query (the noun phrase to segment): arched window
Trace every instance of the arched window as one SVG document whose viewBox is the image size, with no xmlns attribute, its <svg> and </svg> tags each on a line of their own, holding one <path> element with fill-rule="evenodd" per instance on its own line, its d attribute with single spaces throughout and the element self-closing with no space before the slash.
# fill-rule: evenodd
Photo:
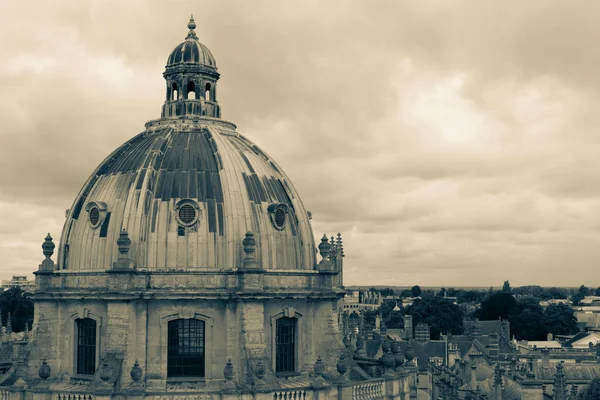
<svg viewBox="0 0 600 400">
<path fill-rule="evenodd" d="M 179 319 L 168 322 L 168 336 L 167 377 L 205 377 L 205 325 L 204 321 L 193 319 Z"/>
<path fill-rule="evenodd" d="M 297 322 L 296 318 L 283 317 L 276 320 L 276 338 L 275 342 L 276 348 L 276 360 L 275 365 L 276 369 L 276 373 L 289 372 L 294 372 L 296 367 L 296 330 Z"/>
<path fill-rule="evenodd" d="M 170 100 L 177 100 L 178 98 L 178 88 L 176 83 L 173 83 L 172 88 L 172 99 Z"/>
<path fill-rule="evenodd" d="M 96 321 L 90 318 L 76 319 L 77 337 L 77 374 L 90 375 L 94 375 L 96 368 Z"/>
<path fill-rule="evenodd" d="M 195 86 L 194 82 L 189 82 L 187 86 L 187 99 L 196 99 L 196 95 Z"/>
<path fill-rule="evenodd" d="M 207 83 L 205 87 L 205 100 L 207 101 L 211 101 L 211 92 L 210 94 L 211 87 L 210 83 Z"/>
</svg>

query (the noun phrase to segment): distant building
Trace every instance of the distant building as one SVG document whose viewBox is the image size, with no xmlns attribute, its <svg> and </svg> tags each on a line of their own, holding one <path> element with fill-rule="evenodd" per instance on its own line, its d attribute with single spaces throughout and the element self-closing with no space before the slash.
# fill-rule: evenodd
<svg viewBox="0 0 600 400">
<path fill-rule="evenodd" d="M 567 299 L 548 299 L 550 300 L 541 301 L 540 300 L 539 305 L 543 307 L 547 307 L 551 305 L 555 305 L 562 304 L 572 305 L 572 301 Z"/>
<path fill-rule="evenodd" d="M 2 280 L 2 287 L 5 291 L 14 287 L 19 287 L 25 291 L 33 291 L 36 282 L 28 280 L 27 276 L 13 276 L 11 280 Z"/>
<path fill-rule="evenodd" d="M 374 293 L 366 291 L 362 292 L 357 291 L 353 291 L 347 294 L 346 295 L 343 300 L 343 310 L 350 313 L 354 311 L 358 312 L 362 310 L 375 310 L 379 308 L 383 303 L 383 299 L 380 293 Z"/>
</svg>

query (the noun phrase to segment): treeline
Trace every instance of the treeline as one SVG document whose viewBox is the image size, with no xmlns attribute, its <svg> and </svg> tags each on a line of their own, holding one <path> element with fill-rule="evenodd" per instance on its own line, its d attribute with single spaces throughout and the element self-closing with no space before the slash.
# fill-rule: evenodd
<svg viewBox="0 0 600 400">
<path fill-rule="evenodd" d="M 371 287 L 368 291 L 374 293 L 379 293 L 385 297 L 389 296 L 402 298 L 419 297 L 452 297 L 456 298 L 458 303 L 477 302 L 482 301 L 494 293 L 500 291 L 509 291 L 517 297 L 529 297 L 538 299 L 541 301 L 553 299 L 571 299 L 576 306 L 584 297 L 593 295 L 600 296 L 600 287 L 593 289 L 582 285 L 578 288 L 544 287 L 537 285 L 530 285 L 513 288 L 510 287 L 509 281 L 505 281 L 502 290 L 494 290 L 492 286 L 488 289 L 474 290 L 476 289 L 446 288 L 443 287 L 438 290 L 427 289 L 423 290 L 417 284 L 410 289 L 396 290 L 392 288 L 386 288 L 378 289 Z"/>
<path fill-rule="evenodd" d="M 503 291 L 494 293 L 483 301 L 480 308 L 473 313 L 473 317 L 483 320 L 496 320 L 501 319 L 510 321 L 511 335 L 520 340 L 546 340 L 548 333 L 559 335 L 570 335 L 579 332 L 573 308 L 566 304 L 552 304 L 544 309 L 539 303 L 539 298 L 527 297 L 516 299 L 512 292 Z"/>
<path fill-rule="evenodd" d="M 463 319 L 495 320 L 502 319 L 510 321 L 511 335 L 520 340 L 546 340 L 548 333 L 559 335 L 569 335 L 579 332 L 573 308 L 566 304 L 553 304 L 545 308 L 539 305 L 541 300 L 573 298 L 575 300 L 597 292 L 582 286 L 576 289 L 560 288 L 553 287 L 547 288 L 535 285 L 511 288 L 509 281 L 505 281 L 501 290 L 468 290 L 449 288 L 435 291 L 422 290 L 417 286 L 398 294 L 403 297 L 422 297 L 413 301 L 412 305 L 404 308 L 399 303 L 400 311 L 393 311 L 397 302 L 387 301 L 376 311 L 366 311 L 364 315 L 367 326 L 374 327 L 377 313 L 387 328 L 397 329 L 404 328 L 404 315 L 413 315 L 413 327 L 420 323 L 427 323 L 431 327 L 431 339 L 438 339 L 441 333 L 461 334 L 463 330 Z M 470 302 L 480 304 L 479 308 L 466 314 L 462 304 Z M 399 296 L 391 288 L 378 291 L 383 295 Z M 446 297 L 456 298 L 458 305 Z"/>
<path fill-rule="evenodd" d="M 25 292 L 20 287 L 14 287 L 0 292 L 0 321 L 5 328 L 8 322 L 8 317 L 10 316 L 13 332 L 20 332 L 25 330 L 25 326 L 27 325 L 29 329 L 32 327 L 34 315 L 34 304 L 29 293 Z"/>
</svg>

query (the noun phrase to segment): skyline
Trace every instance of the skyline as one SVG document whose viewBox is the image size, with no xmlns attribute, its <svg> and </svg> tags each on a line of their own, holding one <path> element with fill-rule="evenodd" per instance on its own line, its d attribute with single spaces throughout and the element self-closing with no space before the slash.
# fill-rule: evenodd
<svg viewBox="0 0 600 400">
<path fill-rule="evenodd" d="M 119 145 L 143 130 L 144 122 L 159 117 L 165 89 L 162 74 L 168 53 L 184 39 L 190 11 L 194 13 L 199 39 L 214 53 L 221 76 L 218 86 L 223 116 L 277 161 L 297 188 L 307 209 L 311 211 L 316 245 L 323 233 L 344 235 L 346 286 L 497 286 L 507 279 L 514 286 L 600 286 L 595 269 L 600 253 L 600 162 L 597 157 L 600 139 L 594 129 L 600 117 L 600 80 L 592 67 L 600 56 L 593 40 L 600 31 L 595 21 L 600 5 L 577 9 L 565 3 L 541 1 L 488 4 L 425 2 L 417 4 L 382 2 L 376 8 L 360 2 L 310 1 L 299 4 L 179 1 L 177 7 L 158 2 L 62 1 L 0 4 L 0 88 L 2 139 L 0 154 L 0 253 L 4 262 L 0 279 L 32 273 L 43 259 L 40 245 L 49 231 L 58 245 L 65 212 L 94 168 Z"/>
</svg>

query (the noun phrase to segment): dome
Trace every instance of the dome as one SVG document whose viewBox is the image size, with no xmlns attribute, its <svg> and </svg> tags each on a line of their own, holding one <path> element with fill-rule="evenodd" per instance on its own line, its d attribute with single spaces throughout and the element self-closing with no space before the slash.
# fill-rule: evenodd
<svg viewBox="0 0 600 400">
<path fill-rule="evenodd" d="M 104 160 L 88 180 L 77 197 L 68 215 L 59 247 L 59 268 L 71 270 L 107 270 L 118 258 L 117 240 L 121 231 L 126 230 L 131 240 L 129 255 L 137 269 L 231 269 L 239 267 L 244 256 L 242 241 L 248 231 L 254 232 L 257 244 L 256 258 L 263 269 L 313 269 L 316 262 L 313 237 L 308 215 L 296 191 L 282 170 L 268 155 L 239 133 L 231 123 L 198 117 L 194 120 L 178 122 L 159 120 L 148 123 L 146 130 L 125 143 Z"/>
<path fill-rule="evenodd" d="M 194 31 L 195 25 L 192 17 L 188 25 L 188 37 L 171 55 L 164 76 L 167 84 L 165 101 L 160 118 L 146 123 L 146 130 L 129 140 L 105 159 L 83 186 L 67 216 L 59 247 L 58 269 L 75 271 L 104 271 L 120 261 L 118 240 L 127 245 L 127 257 L 133 268 L 153 270 L 236 269 L 243 263 L 245 255 L 243 242 L 248 231 L 253 233 L 256 244 L 255 257 L 261 269 L 300 270 L 314 270 L 316 263 L 315 245 L 308 214 L 291 182 L 272 158 L 236 130 L 235 124 L 222 120 L 217 97 L 217 73 L 214 60 L 209 50 L 199 42 Z"/>
<path fill-rule="evenodd" d="M 184 42 L 178 45 L 170 54 L 167 61 L 167 68 L 176 66 L 179 64 L 185 63 L 200 64 L 206 66 L 211 67 L 216 69 L 216 62 L 214 57 L 210 51 L 206 46 L 199 42 L 198 38 L 194 30 L 196 25 L 192 16 L 187 26 L 190 30 Z"/>
</svg>

